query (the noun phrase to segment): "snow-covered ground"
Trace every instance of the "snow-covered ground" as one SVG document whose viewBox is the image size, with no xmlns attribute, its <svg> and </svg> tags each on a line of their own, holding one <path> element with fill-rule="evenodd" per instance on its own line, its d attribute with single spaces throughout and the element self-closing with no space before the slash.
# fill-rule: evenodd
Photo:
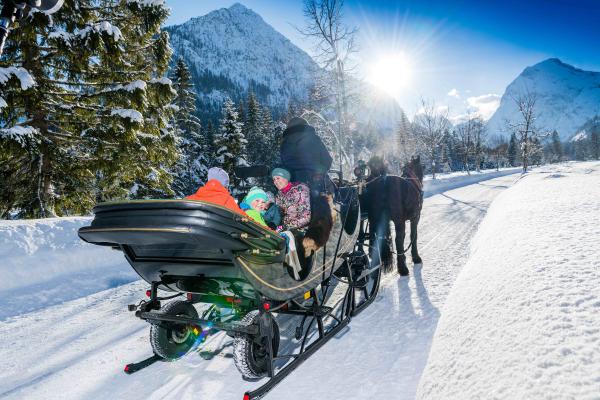
<svg viewBox="0 0 600 400">
<path fill-rule="evenodd" d="M 22 314 L 78 298 L 139 279 L 138 275 L 131 269 L 121 253 L 110 249 L 88 244 L 78 238 L 77 231 L 82 226 L 89 225 L 92 217 L 71 217 L 35 220 L 0 221 L 0 299 L 0 321 L 8 317 Z"/>
<path fill-rule="evenodd" d="M 600 162 L 588 162 L 546 167 L 528 174 L 495 200 L 472 243 L 470 256 L 444 306 L 425 372 L 421 380 L 417 399 L 600 399 Z"/>
<path fill-rule="evenodd" d="M 103 247 L 87 244 L 78 238 L 77 229 L 90 223 L 92 217 L 71 217 L 39 220 L 0 221 L 0 280 L 4 283 L 0 288 L 0 321 L 9 317 L 19 315 L 78 298 L 131 282 L 139 278 L 123 257 L 122 253 Z M 485 171 L 468 176 L 462 172 L 446 174 L 439 174 L 436 180 L 432 181 L 430 176 L 425 178 L 424 188 L 427 196 L 475 182 L 506 174 L 517 172 L 519 169 L 512 168 L 499 171 Z"/>
<path fill-rule="evenodd" d="M 600 236 L 599 225 L 600 163 L 569 163 L 537 169 L 522 178 L 519 174 L 498 177 L 429 196 L 425 200 L 419 234 L 419 247 L 425 265 L 411 268 L 411 277 L 385 276 L 378 299 L 343 332 L 315 354 L 271 392 L 267 398 L 393 399 L 550 398 L 599 398 L 600 330 L 599 315 L 600 256 L 595 243 Z M 121 371 L 125 364 L 151 355 L 147 325 L 126 312 L 126 305 L 140 300 L 148 284 L 138 281 L 95 293 L 112 273 L 131 273 L 120 253 L 79 243 L 74 231 L 88 221 L 84 218 L 0 223 L 1 274 L 16 296 L 36 295 L 25 282 L 34 282 L 49 291 L 54 276 L 65 283 L 55 293 L 75 299 L 51 306 L 41 297 L 41 310 L 0 318 L 0 358 L 0 399 L 104 399 L 108 398 L 189 399 L 240 399 L 243 393 L 259 384 L 242 380 L 233 363 L 229 338 L 223 335 L 212 336 L 207 347 L 220 350 L 208 360 L 203 353 L 191 353 L 176 363 L 158 363 L 129 377 Z M 79 281 L 64 279 L 87 269 L 100 284 L 83 290 Z M 492 208 L 475 240 L 471 240 L 493 201 Z M 31 272 L 27 276 L 20 273 L 24 268 Z"/>
<path fill-rule="evenodd" d="M 243 393 L 258 384 L 242 380 L 231 359 L 230 341 L 223 335 L 213 337 L 209 347 L 224 349 L 209 361 L 194 353 L 175 363 L 159 363 L 132 376 L 123 375 L 122 368 L 126 363 L 143 359 L 151 354 L 148 338 L 148 326 L 126 311 L 126 305 L 140 300 L 147 286 L 145 282 L 138 281 L 21 315 L 9 317 L 0 323 L 0 335 L 3 339 L 0 355 L 5 362 L 0 365 L 0 399 L 41 398 L 45 399 L 166 398 L 240 399 Z M 352 321 L 349 328 L 309 359 L 269 394 L 268 398 L 303 399 L 307 396 L 337 399 L 414 398 L 420 375 L 425 366 L 430 345 L 443 304 L 458 273 L 465 263 L 470 239 L 493 199 L 518 179 L 519 174 L 488 180 L 429 197 L 425 200 L 419 235 L 419 243 L 425 266 L 413 269 L 410 278 L 399 279 L 397 275 L 385 277 L 379 297 L 366 311 Z M 100 281 L 106 274 L 95 265 L 104 257 L 121 255 L 117 252 L 100 248 L 103 254 L 82 255 L 76 262 L 81 270 L 88 264 Z M 132 269 L 120 259 L 113 262 L 127 272 Z M 13 231 L 18 222 L 3 223 L 4 230 Z M 39 263 L 45 256 L 37 257 L 35 252 L 30 257 L 31 263 Z M 52 245 L 41 247 L 51 252 Z M 71 251 L 56 249 L 59 254 Z"/>
<path fill-rule="evenodd" d="M 502 168 L 498 171 L 494 170 L 481 170 L 480 172 L 472 171 L 468 174 L 465 172 L 455 172 L 439 174 L 436 174 L 436 179 L 434 180 L 431 175 L 425 175 L 423 185 L 425 198 L 427 197 L 467 185 L 476 183 L 493 178 L 514 174 L 521 171 L 522 167 L 512 167 L 510 168 Z"/>
</svg>

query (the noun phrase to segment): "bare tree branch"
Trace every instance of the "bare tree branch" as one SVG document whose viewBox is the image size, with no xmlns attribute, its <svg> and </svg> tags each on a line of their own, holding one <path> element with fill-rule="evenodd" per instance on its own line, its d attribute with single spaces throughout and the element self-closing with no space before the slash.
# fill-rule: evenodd
<svg viewBox="0 0 600 400">
<path fill-rule="evenodd" d="M 435 179 L 436 159 L 439 148 L 450 127 L 450 122 L 448 118 L 449 109 L 441 109 L 437 107 L 434 101 L 427 101 L 421 98 L 421 111 L 415 116 L 414 121 L 417 126 L 416 133 L 418 139 L 427 153 L 430 160 L 433 179 Z"/>
<path fill-rule="evenodd" d="M 537 126 L 536 122 L 537 116 L 536 110 L 537 94 L 528 90 L 524 91 L 526 92 L 516 95 L 512 95 L 511 98 L 515 103 L 519 112 L 518 120 L 514 121 L 507 121 L 507 125 L 510 131 L 514 132 L 521 146 L 521 156 L 523 164 L 523 172 L 527 172 L 531 159 L 532 155 L 539 151 L 539 139 L 550 134 L 543 132 L 541 128 Z"/>
<path fill-rule="evenodd" d="M 348 104 L 351 97 L 348 93 L 349 76 L 353 68 L 351 64 L 352 56 L 357 50 L 355 38 L 357 31 L 356 27 L 349 27 L 344 24 L 343 10 L 344 0 L 304 0 L 304 14 L 306 21 L 306 27 L 298 31 L 315 41 L 314 47 L 316 60 L 320 63 L 322 68 L 331 73 L 331 78 L 333 82 L 335 106 L 337 118 L 339 150 L 338 152 L 340 168 L 342 170 L 343 160 L 342 153 L 352 153 L 346 149 L 350 118 L 348 111 Z"/>
</svg>

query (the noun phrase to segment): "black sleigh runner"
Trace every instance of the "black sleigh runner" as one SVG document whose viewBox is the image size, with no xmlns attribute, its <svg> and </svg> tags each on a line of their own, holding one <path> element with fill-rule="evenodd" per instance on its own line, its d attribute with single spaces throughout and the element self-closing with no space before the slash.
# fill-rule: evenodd
<svg viewBox="0 0 600 400">
<path fill-rule="evenodd" d="M 375 299 L 379 288 L 381 269 L 379 263 L 370 261 L 368 246 L 368 224 L 359 204 L 360 185 L 342 182 L 337 189 L 331 217 L 331 230 L 325 243 L 319 243 L 320 248 L 305 257 L 302 233 L 295 239 L 302 268 L 298 276 L 285 261 L 286 243 L 280 235 L 259 225 L 249 218 L 214 204 L 190 200 L 149 200 L 106 203 L 94 207 L 95 217 L 90 226 L 81 228 L 78 235 L 87 242 L 120 250 L 137 273 L 150 284 L 146 299 L 128 307 L 137 317 L 150 323 L 150 341 L 154 355 L 140 362 L 126 365 L 125 372 L 133 373 L 158 361 L 173 361 L 196 349 L 209 334 L 224 330 L 233 340 L 233 353 L 235 365 L 246 379 L 270 378 L 262 386 L 244 394 L 244 399 L 260 398 L 343 328 Z M 275 315 L 285 315 L 296 324 L 295 332 L 283 339 L 291 341 L 290 351 L 286 355 L 280 348 L 280 332 Z M 159 290 L 173 293 L 159 298 Z"/>
</svg>

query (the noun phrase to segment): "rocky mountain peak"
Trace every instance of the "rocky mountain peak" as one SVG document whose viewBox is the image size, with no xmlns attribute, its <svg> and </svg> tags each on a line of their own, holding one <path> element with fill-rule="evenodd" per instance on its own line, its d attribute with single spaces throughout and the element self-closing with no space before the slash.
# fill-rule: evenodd
<svg viewBox="0 0 600 400">
<path fill-rule="evenodd" d="M 533 93 L 537 96 L 536 109 L 537 118 L 536 123 L 539 128 L 549 132 L 556 130 L 563 141 L 568 139 L 580 130 L 586 122 L 600 114 L 600 73 L 580 69 L 566 63 L 557 58 L 550 58 L 527 68 L 508 86 L 501 100 L 500 106 L 488 123 L 488 130 L 493 134 L 511 135 L 507 128 L 507 121 L 518 121 L 518 110 L 514 99 L 526 93 Z"/>
</svg>

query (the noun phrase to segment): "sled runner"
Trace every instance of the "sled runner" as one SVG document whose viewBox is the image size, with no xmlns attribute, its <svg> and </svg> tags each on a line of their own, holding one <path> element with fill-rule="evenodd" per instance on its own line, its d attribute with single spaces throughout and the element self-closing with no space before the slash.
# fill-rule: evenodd
<svg viewBox="0 0 600 400">
<path fill-rule="evenodd" d="M 378 265 L 371 265 L 366 246 L 367 224 L 360 210 L 357 186 L 348 185 L 339 188 L 334 210 L 337 216 L 326 244 L 305 258 L 301 232 L 295 241 L 302 268 L 298 275 L 285 262 L 286 242 L 278 233 L 261 226 L 248 217 L 210 203 L 188 200 L 152 200 L 105 203 L 94 207 L 95 216 L 90 226 L 81 228 L 78 234 L 84 241 L 121 250 L 135 271 L 150 284 L 146 300 L 128 307 L 137 317 L 150 323 L 150 340 L 154 355 L 146 360 L 125 366 L 125 373 L 133 373 L 158 361 L 179 359 L 197 347 L 212 333 L 222 331 L 233 337 L 233 353 L 235 365 L 246 379 L 270 378 L 264 385 L 244 395 L 244 399 L 260 398 L 338 332 L 357 314 L 373 301 L 378 291 L 381 271 Z M 285 313 L 297 320 L 293 350 L 288 354 L 281 354 L 279 325 L 274 317 Z M 159 298 L 158 289 L 174 293 Z"/>
</svg>

